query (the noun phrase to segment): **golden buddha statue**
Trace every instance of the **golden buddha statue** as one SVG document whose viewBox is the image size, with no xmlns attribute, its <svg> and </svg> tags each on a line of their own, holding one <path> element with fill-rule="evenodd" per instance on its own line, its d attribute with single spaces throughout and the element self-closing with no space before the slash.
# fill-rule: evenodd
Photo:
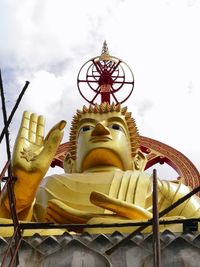
<svg viewBox="0 0 200 267">
<path fill-rule="evenodd" d="M 84 106 L 82 110 L 78 110 L 73 118 L 70 135 L 69 150 L 64 163 L 65 174 L 59 175 L 53 175 L 43 179 L 49 167 L 63 136 L 63 132 L 66 122 L 62 121 L 53 127 L 44 140 L 44 118 L 28 112 L 24 113 L 21 125 L 13 152 L 12 165 L 13 174 L 17 179 L 14 185 L 14 190 L 16 201 L 16 208 L 19 219 L 23 221 L 29 221 L 63 223 L 117 223 L 147 220 L 152 217 L 152 182 L 150 176 L 144 172 L 146 157 L 140 150 L 139 136 L 136 124 L 127 109 L 115 104 L 103 103 L 88 107 Z M 177 181 L 173 182 L 158 180 L 158 209 L 161 211 L 189 192 L 189 188 Z M 197 196 L 193 196 L 166 215 L 166 219 L 176 216 L 176 218 L 200 217 L 200 201 Z M 8 198 L 6 192 L 1 197 L 0 216 L 3 221 L 11 218 Z M 113 232 L 114 228 L 92 229 L 89 232 Z M 117 230 L 127 232 L 133 231 L 133 227 L 124 227 Z"/>
</svg>

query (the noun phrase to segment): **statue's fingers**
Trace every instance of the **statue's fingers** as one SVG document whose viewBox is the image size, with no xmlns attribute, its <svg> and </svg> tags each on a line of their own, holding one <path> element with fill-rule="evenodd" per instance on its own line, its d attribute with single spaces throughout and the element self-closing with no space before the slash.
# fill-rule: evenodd
<svg viewBox="0 0 200 267">
<path fill-rule="evenodd" d="M 58 216 L 52 216 L 52 213 L 51 215 L 48 213 L 47 213 L 44 218 L 44 221 L 50 223 L 54 223 L 59 224 L 57 223 L 62 224 L 63 224 L 63 220 L 60 220 L 56 217 Z"/>
<path fill-rule="evenodd" d="M 30 115 L 31 115 L 30 112 L 26 111 L 23 114 L 22 120 L 19 133 L 19 136 L 22 138 L 28 139 L 29 131 Z"/>
<path fill-rule="evenodd" d="M 45 221 L 48 222 L 58 223 L 60 224 L 67 223 L 63 217 L 64 216 L 59 215 L 56 211 L 50 208 L 47 208 L 44 218 Z"/>
<path fill-rule="evenodd" d="M 35 113 L 32 113 L 30 117 L 29 131 L 29 135 L 28 137 L 30 142 L 35 142 L 36 138 L 36 132 L 38 117 Z"/>
<path fill-rule="evenodd" d="M 132 219 L 149 219 L 152 217 L 152 213 L 149 212 L 143 208 L 131 203 L 127 203 L 127 202 L 110 197 L 102 193 L 98 192 L 92 192 L 90 196 L 90 201 L 94 204 L 101 207 L 110 210 L 108 211 L 112 211 L 121 216 Z"/>
<path fill-rule="evenodd" d="M 56 199 L 53 199 L 49 201 L 48 202 L 47 210 L 49 214 L 50 215 L 55 218 L 55 214 L 56 215 L 58 219 L 59 217 L 63 219 L 65 223 L 67 220 L 67 222 L 86 223 L 92 216 L 93 218 L 93 214 L 75 209 L 75 208 L 70 207 L 60 201 Z"/>
<path fill-rule="evenodd" d="M 39 116 L 38 119 L 36 133 L 36 144 L 38 145 L 42 145 L 44 140 L 44 134 L 45 118 L 43 116 Z"/>
</svg>

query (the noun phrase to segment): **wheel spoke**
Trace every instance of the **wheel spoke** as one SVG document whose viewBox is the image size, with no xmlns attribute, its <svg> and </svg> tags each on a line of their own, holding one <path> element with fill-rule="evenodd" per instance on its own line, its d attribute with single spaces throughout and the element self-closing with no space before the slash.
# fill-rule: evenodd
<svg viewBox="0 0 200 267">
<path fill-rule="evenodd" d="M 78 80 L 78 82 L 82 82 L 80 83 L 85 82 L 97 83 L 99 81 L 95 80 Z"/>
<path fill-rule="evenodd" d="M 132 82 L 127 82 L 119 81 L 115 81 L 114 84 L 121 84 L 119 83 L 126 84 L 133 84 L 133 80 Z"/>
<path fill-rule="evenodd" d="M 102 71 L 103 71 L 101 67 L 101 65 L 97 65 L 97 64 L 93 59 L 93 62 L 96 68 L 100 75 L 101 73 L 102 75 Z"/>
<path fill-rule="evenodd" d="M 112 65 L 114 66 L 110 69 L 111 73 L 110 71 L 111 76 L 113 73 L 119 65 L 121 63 L 120 59 L 119 61 L 116 65 Z M 113 70 L 112 71 L 112 69 L 113 69 Z"/>
<path fill-rule="evenodd" d="M 96 94 L 91 101 L 92 104 L 98 95 L 99 95 L 101 88 L 99 86 L 97 93 Z"/>
<path fill-rule="evenodd" d="M 91 77 L 89 78 L 94 77 L 96 78 L 96 77 L 100 78 L 102 76 L 98 75 L 87 75 L 87 77 Z"/>
<path fill-rule="evenodd" d="M 117 104 L 119 104 L 119 103 L 116 97 L 115 96 L 113 91 L 112 90 L 110 91 Z"/>
</svg>

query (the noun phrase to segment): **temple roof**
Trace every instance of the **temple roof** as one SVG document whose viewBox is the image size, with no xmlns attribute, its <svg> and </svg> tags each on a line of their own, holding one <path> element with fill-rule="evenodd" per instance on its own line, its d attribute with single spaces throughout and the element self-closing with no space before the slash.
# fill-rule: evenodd
<svg viewBox="0 0 200 267">
<path fill-rule="evenodd" d="M 138 234 L 124 245 L 118 249 L 111 255 L 106 255 L 105 251 L 125 237 L 122 233 L 116 232 L 110 235 L 101 234 L 97 235 L 91 235 L 87 233 L 73 235 L 66 232 L 60 236 L 40 236 L 39 234 L 35 234 L 31 237 L 23 238 L 20 246 L 19 253 L 20 267 L 27 266 L 51 266 L 62 267 L 67 266 L 80 267 L 97 267 L 112 266 L 116 267 L 133 266 L 153 266 L 153 249 L 152 234 L 146 235 L 142 234 Z M 200 234 L 198 233 L 191 232 L 176 234 L 168 230 L 167 230 L 160 234 L 161 250 L 161 261 L 162 267 L 177 266 L 199 266 L 200 256 Z M 0 260 L 8 245 L 9 239 L 0 238 Z"/>
</svg>

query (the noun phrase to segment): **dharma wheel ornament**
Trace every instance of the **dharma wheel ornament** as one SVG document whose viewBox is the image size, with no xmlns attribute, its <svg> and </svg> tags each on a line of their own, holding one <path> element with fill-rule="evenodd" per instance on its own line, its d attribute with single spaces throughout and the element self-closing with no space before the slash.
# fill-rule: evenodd
<svg viewBox="0 0 200 267">
<path fill-rule="evenodd" d="M 113 102 L 116 104 L 120 104 L 125 102 L 129 97 L 133 91 L 134 85 L 134 77 L 132 72 L 129 66 L 124 62 L 120 59 L 109 54 L 107 44 L 105 40 L 104 42 L 102 52 L 100 56 L 92 58 L 83 65 L 78 73 L 77 82 L 78 89 L 81 95 L 85 100 L 91 104 L 107 102 L 109 103 Z"/>
</svg>

